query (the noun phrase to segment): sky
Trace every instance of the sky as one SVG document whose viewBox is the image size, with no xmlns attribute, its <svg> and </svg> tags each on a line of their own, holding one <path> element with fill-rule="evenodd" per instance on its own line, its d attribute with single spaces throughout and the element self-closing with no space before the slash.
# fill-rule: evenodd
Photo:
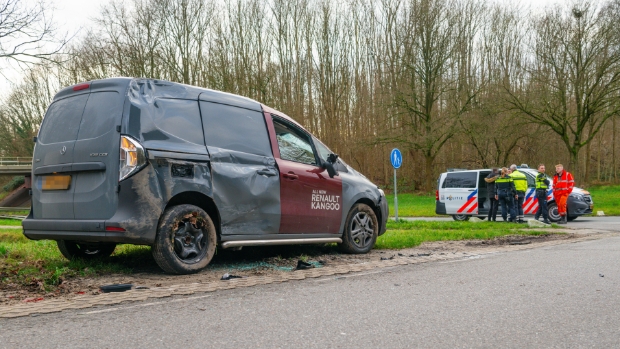
<svg viewBox="0 0 620 349">
<path fill-rule="evenodd" d="M 45 0 L 55 8 L 53 12 L 54 20 L 58 28 L 60 33 L 67 33 L 78 37 L 87 30 L 92 24 L 92 19 L 98 16 L 102 6 L 110 2 L 112 0 Z M 4 76 L 0 76 L 0 97 L 5 96 L 8 92 L 12 83 L 18 83 L 22 74 L 20 70 L 13 66 L 9 65 L 5 62 L 0 62 L 0 67 Z M 549 5 L 571 0 L 519 0 L 525 5 L 542 8 Z M 40 0 L 21 0 L 28 4 L 35 4 Z M 509 2 L 515 2 L 515 0 L 488 0 L 500 2 L 504 1 Z"/>
</svg>

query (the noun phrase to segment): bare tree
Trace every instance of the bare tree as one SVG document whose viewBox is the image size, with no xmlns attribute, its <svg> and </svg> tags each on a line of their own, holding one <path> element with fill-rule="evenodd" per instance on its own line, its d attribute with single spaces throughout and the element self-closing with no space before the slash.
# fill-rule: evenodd
<svg viewBox="0 0 620 349">
<path fill-rule="evenodd" d="M 50 6 L 45 0 L 41 0 L 33 6 L 22 0 L 0 0 L 0 59 L 10 60 L 22 65 L 31 65 L 43 61 L 56 61 L 58 53 L 62 51 L 67 41 L 66 37 L 59 38 L 51 16 L 48 10 Z"/>
<path fill-rule="evenodd" d="M 570 158 L 570 168 L 579 180 L 583 180 L 578 162 L 581 149 L 592 141 L 595 136 L 608 119 L 619 113 L 618 92 L 620 88 L 620 54 L 614 21 L 600 13 L 599 9 L 593 3 L 586 2 L 562 8 L 556 7 L 535 21 L 533 29 L 533 61 L 527 68 L 527 85 L 521 88 L 513 86 L 506 88 L 510 95 L 509 100 L 513 108 L 530 121 L 547 127 L 558 135 L 568 151 Z"/>
</svg>

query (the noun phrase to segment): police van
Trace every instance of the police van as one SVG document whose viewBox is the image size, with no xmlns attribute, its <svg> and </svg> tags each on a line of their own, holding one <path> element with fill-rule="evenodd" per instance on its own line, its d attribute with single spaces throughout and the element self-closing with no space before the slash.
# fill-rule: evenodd
<svg viewBox="0 0 620 349">
<path fill-rule="evenodd" d="M 466 221 L 471 217 L 478 217 L 483 219 L 487 217 L 490 209 L 490 202 L 487 197 L 487 191 L 485 179 L 492 171 L 488 169 L 479 169 L 475 170 L 454 170 L 440 174 L 438 181 L 438 187 L 436 191 L 436 214 L 445 215 L 451 215 L 455 221 Z M 569 197 L 567 203 L 568 220 L 571 221 L 582 215 L 589 214 L 593 212 L 593 201 L 589 192 L 580 188 L 575 187 Z M 528 186 L 523 205 L 523 211 L 525 215 L 535 215 L 539 206 L 535 194 L 535 179 L 539 172 L 523 165 L 518 170 L 526 175 Z M 560 218 L 557 206 L 553 197 L 552 178 L 548 177 L 550 184 L 547 195 L 549 221 L 558 222 Z M 501 206 L 498 210 L 498 216 L 501 216 Z"/>
</svg>

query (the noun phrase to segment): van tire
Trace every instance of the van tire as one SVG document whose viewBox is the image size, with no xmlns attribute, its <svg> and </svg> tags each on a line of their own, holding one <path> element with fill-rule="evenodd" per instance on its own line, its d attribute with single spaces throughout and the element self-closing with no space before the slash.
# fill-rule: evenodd
<svg viewBox="0 0 620 349">
<path fill-rule="evenodd" d="M 360 203 L 353 206 L 347 217 L 342 238 L 343 242 L 339 244 L 339 248 L 345 253 L 358 254 L 368 253 L 374 246 L 378 237 L 379 223 L 376 215 L 372 208 L 365 204 Z M 357 236 L 354 232 L 362 230 Z"/>
<path fill-rule="evenodd" d="M 88 260 L 109 257 L 114 251 L 117 243 L 79 243 L 74 241 L 60 240 L 57 241 L 57 245 L 62 255 L 69 260 L 77 258 Z"/>
<path fill-rule="evenodd" d="M 203 269 L 209 264 L 215 253 L 217 241 L 216 229 L 210 216 L 202 209 L 193 205 L 184 204 L 167 208 L 160 219 L 154 244 L 152 250 L 153 257 L 158 265 L 167 273 L 180 274 L 189 274 L 198 272 Z"/>
<path fill-rule="evenodd" d="M 470 216 L 468 215 L 452 215 L 452 216 L 455 221 L 468 221 L 470 218 Z"/>
</svg>

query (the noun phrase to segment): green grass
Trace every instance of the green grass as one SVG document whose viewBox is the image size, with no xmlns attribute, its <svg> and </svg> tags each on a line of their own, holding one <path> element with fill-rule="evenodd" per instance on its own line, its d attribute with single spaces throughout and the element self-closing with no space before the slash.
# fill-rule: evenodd
<svg viewBox="0 0 620 349">
<path fill-rule="evenodd" d="M 13 219 L 0 219 L 0 226 L 21 226 L 21 220 Z"/>
<path fill-rule="evenodd" d="M 403 193 L 398 195 L 398 211 L 399 217 L 430 217 L 437 216 L 435 213 L 435 196 L 431 195 L 417 194 Z M 394 216 L 394 196 L 390 194 L 391 195 L 386 195 L 388 202 L 390 216 Z"/>
<path fill-rule="evenodd" d="M 68 261 L 60 254 L 55 241 L 44 240 L 38 241 L 31 241 L 23 236 L 21 229 L 0 229 L 0 282 L 6 285 L 15 284 L 20 286 L 43 291 L 51 291 L 64 280 L 70 278 L 78 276 L 94 276 L 115 273 L 131 273 L 134 266 L 147 265 L 153 264 L 149 246 L 119 245 L 111 258 L 94 261 L 74 260 Z"/>
<path fill-rule="evenodd" d="M 551 233 L 551 229 L 539 229 L 530 228 L 526 225 L 513 223 L 485 222 L 465 222 L 402 221 L 399 222 L 389 221 L 387 227 L 387 232 L 378 239 L 375 248 L 380 249 L 398 249 L 419 246 L 422 242 L 478 239 L 491 239 L 497 237 L 509 235 L 541 235 Z M 557 225 L 553 225 L 552 228 L 557 228 Z"/>
<path fill-rule="evenodd" d="M 587 189 L 591 194 L 593 199 L 594 205 L 594 214 L 596 214 L 596 211 L 604 211 L 605 215 L 620 215 L 620 184 L 615 186 L 594 186 Z"/>
</svg>

